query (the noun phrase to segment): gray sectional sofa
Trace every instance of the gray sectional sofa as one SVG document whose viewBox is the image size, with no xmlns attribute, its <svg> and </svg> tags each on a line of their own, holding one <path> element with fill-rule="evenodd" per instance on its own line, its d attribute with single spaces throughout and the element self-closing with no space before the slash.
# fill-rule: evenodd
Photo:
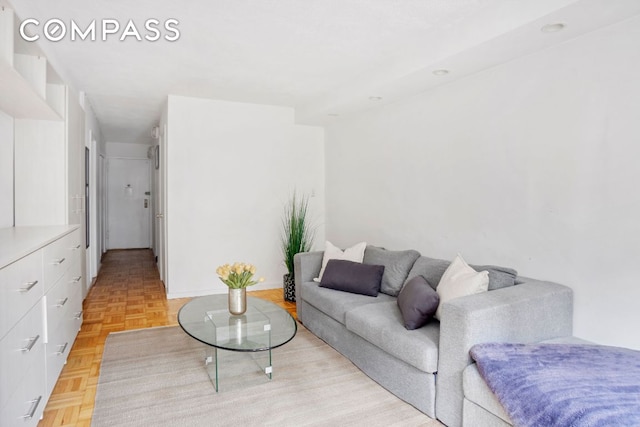
<svg viewBox="0 0 640 427">
<path fill-rule="evenodd" d="M 450 262 L 421 256 L 415 251 L 388 251 L 368 246 L 362 263 L 385 265 L 385 271 L 382 280 L 382 292 L 376 297 L 355 294 L 321 287 L 313 279 L 319 276 L 324 252 L 313 252 L 297 254 L 294 259 L 297 311 L 299 321 L 312 332 L 348 358 L 365 373 L 391 392 L 431 417 L 436 418 L 448 426 L 460 426 L 463 422 L 463 372 L 472 362 L 468 351 L 474 344 L 493 341 L 530 343 L 572 335 L 573 294 L 570 288 L 555 283 L 516 276 L 514 285 L 492 289 L 492 270 L 490 276 L 489 291 L 448 301 L 441 305 L 440 321 L 432 319 L 423 327 L 413 330 L 406 330 L 396 301 L 397 292 L 410 278 L 421 275 L 435 288 Z M 479 403 L 476 410 L 487 412 L 486 420 L 500 420 L 482 408 Z M 491 393 L 488 389 L 480 389 L 476 394 Z M 470 421 L 469 415 L 464 424 L 473 425 Z M 486 400 L 493 403 L 491 394 Z"/>
</svg>

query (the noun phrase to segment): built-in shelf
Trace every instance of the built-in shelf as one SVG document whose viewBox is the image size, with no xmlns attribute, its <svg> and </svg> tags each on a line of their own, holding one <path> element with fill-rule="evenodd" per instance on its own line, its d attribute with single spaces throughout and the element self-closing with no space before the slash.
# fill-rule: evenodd
<svg viewBox="0 0 640 427">
<path fill-rule="evenodd" d="M 33 88 L 25 78 L 17 71 L 13 67 L 6 63 L 0 63 L 0 110 L 15 118 L 23 118 L 61 121 L 62 117 L 48 104 L 46 100 L 36 93 Z"/>
<path fill-rule="evenodd" d="M 16 32 L 16 16 L 10 8 L 0 6 L 0 110 L 17 119 L 30 119 L 62 121 L 62 113 L 64 109 L 61 104 L 60 95 L 64 91 L 58 88 L 58 84 L 50 84 L 58 76 L 47 77 L 52 71 L 45 57 L 39 53 L 27 52 L 16 48 L 20 40 Z"/>
</svg>

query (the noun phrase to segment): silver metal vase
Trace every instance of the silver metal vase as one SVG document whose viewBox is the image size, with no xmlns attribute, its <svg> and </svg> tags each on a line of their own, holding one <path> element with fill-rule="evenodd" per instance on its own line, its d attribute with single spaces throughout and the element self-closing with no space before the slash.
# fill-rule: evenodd
<svg viewBox="0 0 640 427">
<path fill-rule="evenodd" d="M 229 312 L 233 315 L 240 315 L 245 313 L 247 309 L 246 294 L 246 288 L 229 288 L 228 299 Z"/>
</svg>

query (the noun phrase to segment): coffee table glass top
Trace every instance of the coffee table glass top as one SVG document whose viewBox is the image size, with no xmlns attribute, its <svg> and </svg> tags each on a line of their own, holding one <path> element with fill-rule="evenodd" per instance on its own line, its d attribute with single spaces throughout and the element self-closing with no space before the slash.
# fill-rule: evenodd
<svg viewBox="0 0 640 427">
<path fill-rule="evenodd" d="M 226 294 L 198 297 L 185 304 L 178 313 L 178 321 L 183 330 L 190 336 L 203 343 L 216 348 L 225 350 L 251 352 L 269 350 L 284 345 L 294 337 L 297 331 L 297 323 L 288 312 L 280 307 L 268 301 L 247 296 L 247 312 L 242 315 L 231 315 L 228 310 L 228 298 Z"/>
</svg>

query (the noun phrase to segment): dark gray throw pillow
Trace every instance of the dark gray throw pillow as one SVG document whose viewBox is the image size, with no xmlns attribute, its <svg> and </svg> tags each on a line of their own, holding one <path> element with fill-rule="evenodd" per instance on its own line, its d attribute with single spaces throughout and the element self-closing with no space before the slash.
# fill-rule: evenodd
<svg viewBox="0 0 640 427">
<path fill-rule="evenodd" d="M 397 298 L 397 303 L 403 318 L 405 328 L 409 330 L 417 329 L 425 325 L 434 315 L 439 305 L 439 297 L 436 291 L 430 285 L 424 277 L 420 276 L 416 276 L 411 279 L 404 285 Z"/>
<path fill-rule="evenodd" d="M 375 297 L 379 294 L 382 279 L 385 267 L 381 265 L 375 265 L 365 264 L 344 260 L 333 259 L 328 261 L 319 286 L 336 290 Z"/>
</svg>

